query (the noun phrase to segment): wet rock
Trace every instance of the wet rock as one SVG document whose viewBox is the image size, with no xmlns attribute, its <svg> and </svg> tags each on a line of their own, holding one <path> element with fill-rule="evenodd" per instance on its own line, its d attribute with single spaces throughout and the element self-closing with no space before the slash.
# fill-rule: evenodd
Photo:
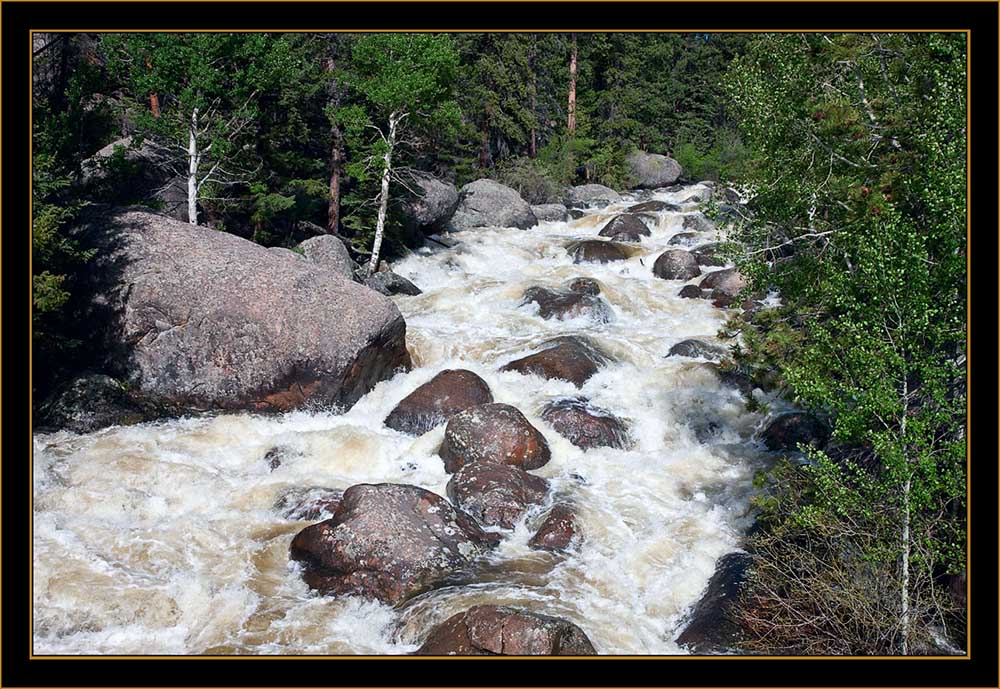
<svg viewBox="0 0 1000 689">
<path fill-rule="evenodd" d="M 654 263 L 652 271 L 654 275 L 662 279 L 673 280 L 688 280 L 699 275 L 701 271 L 694 256 L 685 250 L 677 249 L 668 249 L 661 254 Z"/>
<path fill-rule="evenodd" d="M 284 463 L 293 458 L 299 453 L 287 446 L 280 445 L 270 448 L 264 456 L 263 460 L 271 472 L 278 468 Z"/>
<path fill-rule="evenodd" d="M 697 246 L 691 250 L 692 255 L 695 256 L 697 262 L 701 265 L 722 267 L 726 265 L 726 258 L 720 255 L 724 247 L 724 243 L 715 242 Z"/>
<path fill-rule="evenodd" d="M 585 216 L 586 212 L 582 210 L 578 209 L 569 209 L 567 212 L 570 218 L 574 220 L 579 219 Z"/>
<path fill-rule="evenodd" d="M 703 289 L 708 289 L 712 291 L 712 298 L 717 299 L 724 296 L 734 298 L 747 286 L 747 282 L 744 276 L 739 273 L 735 268 L 726 268 L 706 275 L 698 285 Z"/>
<path fill-rule="evenodd" d="M 708 293 L 703 291 L 701 288 L 696 285 L 685 285 L 678 294 L 681 298 L 704 298 Z"/>
<path fill-rule="evenodd" d="M 745 397 L 750 397 L 753 391 L 757 386 L 750 376 L 737 368 L 724 364 L 715 368 L 720 383 L 726 386 L 734 388 L 740 391 Z"/>
<path fill-rule="evenodd" d="M 324 518 L 329 519 L 334 515 L 343 498 L 344 490 L 316 486 L 307 488 L 293 488 L 282 494 L 275 503 L 275 508 L 284 519 L 299 521 L 313 521 Z"/>
<path fill-rule="evenodd" d="M 553 289 L 537 286 L 532 286 L 525 291 L 522 300 L 521 305 L 533 303 L 538 305 L 539 315 L 545 319 L 564 319 L 585 316 L 598 323 L 610 322 L 613 318 L 613 312 L 605 300 L 598 296 L 579 291 Z"/>
<path fill-rule="evenodd" d="M 600 184 L 588 184 L 571 187 L 567 192 L 565 203 L 567 208 L 604 207 L 611 203 L 621 202 L 621 196 L 614 190 Z"/>
<path fill-rule="evenodd" d="M 480 377 L 471 371 L 460 369 L 450 369 L 441 372 L 401 400 L 386 418 L 385 425 L 398 431 L 412 435 L 422 435 L 440 424 L 445 422 L 452 416 L 471 407 L 492 402 L 493 398 L 487 383 Z"/>
<path fill-rule="evenodd" d="M 477 606 L 449 618 L 434 628 L 416 654 L 421 655 L 563 655 L 597 655 L 594 647 L 581 629 L 567 620 L 509 607 L 484 605 Z"/>
<path fill-rule="evenodd" d="M 591 278 L 580 277 L 572 280 L 567 284 L 567 288 L 571 291 L 592 295 L 598 295 L 601 291 L 600 283 L 596 280 Z"/>
<path fill-rule="evenodd" d="M 830 436 L 830 429 L 814 415 L 803 412 L 789 412 L 778 416 L 772 420 L 761 434 L 761 438 L 768 449 L 772 451 L 785 450 L 796 450 L 800 443 L 814 445 L 821 449 L 825 446 Z"/>
<path fill-rule="evenodd" d="M 527 202 L 513 189 L 490 179 L 480 179 L 463 186 L 460 192 L 460 198 L 457 208 L 447 224 L 447 229 L 451 231 L 467 230 L 482 227 L 511 227 L 521 229 L 529 229 L 537 224 L 537 219 Z"/>
<path fill-rule="evenodd" d="M 291 543 L 290 558 L 304 563 L 304 579 L 310 587 L 330 595 L 357 595 L 395 605 L 433 587 L 497 543 L 497 538 L 486 533 L 466 515 L 454 509 L 444 498 L 416 486 L 396 484 L 358 484 L 346 490 L 333 518 L 308 527 L 297 534 Z"/>
<path fill-rule="evenodd" d="M 60 386 L 39 409 L 40 425 L 47 428 L 68 430 L 77 433 L 90 433 L 105 427 L 130 425 L 153 419 L 159 415 L 156 409 L 133 398 L 120 382 L 106 375 L 94 373 L 85 373 Z"/>
<path fill-rule="evenodd" d="M 579 448 L 586 449 L 597 447 L 607 447 L 624 449 L 630 446 L 631 442 L 627 423 L 607 410 L 593 405 L 584 397 L 567 397 L 554 399 L 546 405 L 541 416 L 557 432 Z"/>
<path fill-rule="evenodd" d="M 600 230 L 599 235 L 619 241 L 628 241 L 635 242 L 640 241 L 641 236 L 650 236 L 651 232 L 646 225 L 637 215 L 627 213 L 618 215 L 613 218 Z"/>
<path fill-rule="evenodd" d="M 694 358 L 703 358 L 717 361 L 727 356 L 728 350 L 724 347 L 696 339 L 688 339 L 677 343 L 670 348 L 667 356 L 680 356 Z"/>
<path fill-rule="evenodd" d="M 653 213 L 666 211 L 673 212 L 678 212 L 682 209 L 677 205 L 657 200 L 650 200 L 631 206 L 626 210 L 630 213 Z"/>
<path fill-rule="evenodd" d="M 447 472 L 453 473 L 466 464 L 477 462 L 489 462 L 506 464 L 526 469 L 536 469 L 547 463 L 551 456 L 548 444 L 541 432 L 532 425 L 519 410 L 508 404 L 492 403 L 469 408 L 455 415 L 448 421 L 443 442 L 439 452 Z"/>
<path fill-rule="evenodd" d="M 677 643 L 699 654 L 716 653 L 730 651 L 741 641 L 740 628 L 732 616 L 753 559 L 745 553 L 731 553 L 721 557 L 703 595 L 694 607 L 682 632 L 677 638 Z"/>
<path fill-rule="evenodd" d="M 285 411 L 308 404 L 350 406 L 379 382 L 411 363 L 405 347 L 405 323 L 394 302 L 361 285 L 332 275 L 328 269 L 307 260 L 289 260 L 235 235 L 129 208 L 113 210 L 95 207 L 84 213 L 75 232 L 83 247 L 96 249 L 73 292 L 86 302 L 87 350 L 98 353 L 101 369 L 125 381 L 136 394 L 159 405 L 171 405 L 185 411 L 230 410 Z"/>
<path fill-rule="evenodd" d="M 355 271 L 359 266 L 352 260 L 345 245 L 339 238 L 329 234 L 314 237 L 303 242 L 298 246 L 305 258 L 339 276 L 345 279 L 353 280 Z"/>
<path fill-rule="evenodd" d="M 511 362 L 502 367 L 501 371 L 516 371 L 525 375 L 533 374 L 549 379 L 559 379 L 569 381 L 578 387 L 597 372 L 599 368 L 611 362 L 611 358 L 590 338 L 582 336 L 561 336 L 547 341 L 542 345 L 543 349 L 536 353 Z"/>
<path fill-rule="evenodd" d="M 456 507 L 475 518 L 482 524 L 510 529 L 529 507 L 544 503 L 550 486 L 545 479 L 528 473 L 522 469 L 505 464 L 487 463 L 467 463 L 457 470 L 449 481 L 446 488 L 448 497 Z"/>
<path fill-rule="evenodd" d="M 555 552 L 559 552 L 567 550 L 578 536 L 579 531 L 576 517 L 572 509 L 565 505 L 556 505 L 548 513 L 535 534 L 528 542 L 529 547 L 536 550 L 545 550 Z"/>
<path fill-rule="evenodd" d="M 571 243 L 567 248 L 568 253 L 573 257 L 574 263 L 593 262 L 606 263 L 619 260 L 626 260 L 628 255 L 622 246 L 612 241 L 592 240 L 584 240 Z"/>
<path fill-rule="evenodd" d="M 567 217 L 567 207 L 561 204 L 542 204 L 538 205 L 532 205 L 531 209 L 538 221 L 564 221 Z"/>
<path fill-rule="evenodd" d="M 421 294 L 421 290 L 409 280 L 389 270 L 377 272 L 363 279 L 363 284 L 372 289 L 386 296 L 401 294 L 413 296 Z"/>
<path fill-rule="evenodd" d="M 688 196 L 680 201 L 682 205 L 686 204 L 705 203 L 710 197 L 710 193 L 706 190 Z"/>
<path fill-rule="evenodd" d="M 700 233 L 696 232 L 681 232 L 671 237 L 667 244 L 672 245 L 691 246 L 700 242 L 702 238 Z"/>
<path fill-rule="evenodd" d="M 715 232 L 717 229 L 714 223 L 713 223 L 701 213 L 696 213 L 683 216 L 682 226 L 684 230 L 695 232 Z"/>
<path fill-rule="evenodd" d="M 675 183 L 680 177 L 682 173 L 682 167 L 676 160 L 664 155 L 647 153 L 640 151 L 636 151 L 627 156 L 626 161 L 629 166 L 629 177 L 632 187 L 639 188 L 659 188 Z"/>
</svg>

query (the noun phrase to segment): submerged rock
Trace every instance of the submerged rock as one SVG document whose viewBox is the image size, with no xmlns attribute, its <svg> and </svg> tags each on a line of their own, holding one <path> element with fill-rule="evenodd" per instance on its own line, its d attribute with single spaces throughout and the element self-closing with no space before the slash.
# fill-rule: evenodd
<svg viewBox="0 0 1000 689">
<path fill-rule="evenodd" d="M 448 497 L 458 508 L 474 517 L 483 524 L 511 529 L 529 507 L 542 504 L 549 492 L 548 480 L 528 473 L 514 465 L 488 463 L 466 463 L 449 480 L 446 490 Z"/>
<path fill-rule="evenodd" d="M 687 339 L 673 345 L 670 349 L 667 356 L 681 356 L 693 358 L 703 358 L 716 361 L 720 360 L 728 355 L 728 350 L 724 347 L 696 339 Z"/>
<path fill-rule="evenodd" d="M 694 607 L 683 630 L 676 641 L 679 645 L 684 646 L 699 654 L 706 654 L 732 651 L 741 638 L 739 625 L 733 618 L 734 607 L 738 600 L 742 586 L 746 580 L 752 560 L 751 555 L 736 552 L 725 555 L 719 561 L 702 597 Z"/>
<path fill-rule="evenodd" d="M 444 498 L 416 486 L 396 484 L 358 484 L 346 490 L 333 518 L 308 527 L 297 534 L 290 545 L 290 558 L 304 564 L 303 578 L 310 587 L 331 595 L 357 595 L 395 605 L 433 587 L 497 543 L 496 537 L 486 533 L 467 516 L 455 510 Z"/>
<path fill-rule="evenodd" d="M 564 319 L 585 316 L 598 323 L 610 322 L 614 316 L 610 306 L 600 297 L 583 291 L 565 290 L 557 290 L 538 286 L 534 286 L 527 289 L 524 293 L 521 305 L 532 303 L 537 304 L 540 316 L 545 319 Z"/>
<path fill-rule="evenodd" d="M 422 435 L 441 423 L 445 423 L 452 416 L 471 407 L 492 402 L 493 398 L 488 385 L 483 379 L 471 371 L 460 369 L 450 369 L 441 372 L 401 400 L 385 419 L 385 425 L 398 431 L 412 435 Z"/>
<path fill-rule="evenodd" d="M 579 277 L 581 278 L 575 278 L 567 283 L 567 289 L 576 292 L 593 295 L 598 295 L 601 291 L 601 287 L 599 282 L 592 278 Z"/>
<path fill-rule="evenodd" d="M 585 240 L 574 242 L 567 246 L 567 251 L 574 259 L 574 263 L 594 262 L 605 263 L 620 260 L 626 260 L 628 255 L 622 246 L 612 241 L 594 240 Z"/>
<path fill-rule="evenodd" d="M 557 655 L 565 656 L 584 655 L 597 655 L 594 647 L 581 629 L 567 620 L 509 607 L 482 605 L 450 617 L 432 630 L 416 654 L 421 655 Z"/>
<path fill-rule="evenodd" d="M 574 512 L 567 505 L 556 505 L 548 513 L 535 534 L 528 542 L 529 547 L 536 550 L 545 550 L 555 552 L 561 552 L 567 550 L 579 536 L 579 530 Z"/>
<path fill-rule="evenodd" d="M 446 471 L 453 473 L 466 464 L 481 462 L 501 463 L 528 469 L 536 469 L 547 463 L 551 457 L 548 444 L 541 432 L 532 425 L 519 410 L 508 404 L 492 403 L 469 408 L 455 415 L 448 421 L 443 442 L 439 454 L 444 462 Z"/>
<path fill-rule="evenodd" d="M 680 206 L 673 204 L 657 200 L 650 200 L 631 206 L 626 210 L 630 213 L 640 213 L 661 212 L 665 211 L 674 212 L 678 212 L 681 210 Z"/>
<path fill-rule="evenodd" d="M 579 448 L 588 449 L 596 447 L 627 448 L 631 443 L 627 424 L 609 411 L 593 405 L 584 397 L 567 397 L 554 400 L 548 403 L 540 416 L 557 432 Z"/>
<path fill-rule="evenodd" d="M 511 362 L 502 367 L 500 371 L 516 371 L 525 375 L 532 374 L 549 379 L 559 379 L 569 381 L 578 387 L 597 372 L 599 368 L 611 362 L 611 358 L 590 338 L 582 336 L 561 336 L 545 342 L 541 351 Z"/>
<path fill-rule="evenodd" d="M 313 521 L 324 517 L 331 518 L 335 513 L 343 498 L 344 490 L 315 486 L 307 488 L 293 488 L 282 494 L 275 503 L 275 508 L 284 519 L 300 521 Z"/>
</svg>

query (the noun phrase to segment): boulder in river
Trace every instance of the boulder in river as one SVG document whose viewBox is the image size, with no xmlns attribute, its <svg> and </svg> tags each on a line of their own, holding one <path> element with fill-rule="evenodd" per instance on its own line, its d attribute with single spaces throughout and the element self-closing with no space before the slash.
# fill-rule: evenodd
<svg viewBox="0 0 1000 689">
<path fill-rule="evenodd" d="M 664 155 L 647 153 L 640 151 L 636 151 L 627 156 L 626 161 L 629 167 L 629 177 L 633 188 L 658 188 L 673 184 L 679 179 L 682 173 L 682 167 L 676 160 Z"/>
<path fill-rule="evenodd" d="M 670 349 L 667 356 L 680 356 L 692 358 L 702 358 L 717 361 L 727 356 L 728 350 L 724 347 L 696 339 L 687 339 L 673 345 Z"/>
<path fill-rule="evenodd" d="M 510 405 L 499 403 L 490 403 L 469 408 L 451 417 L 447 425 L 443 442 L 439 452 L 447 471 L 452 474 L 466 464 L 477 462 L 489 462 L 507 464 L 525 469 L 536 469 L 547 463 L 551 456 L 548 444 L 542 433 L 531 424 L 519 410 Z"/>
<path fill-rule="evenodd" d="M 451 231 L 468 230 L 483 227 L 510 227 L 525 230 L 537 225 L 537 219 L 527 202 L 513 189 L 493 180 L 481 179 L 465 185 L 461 188 L 459 203 L 453 215 L 447 223 L 447 229 Z"/>
<path fill-rule="evenodd" d="M 671 237 L 668 241 L 668 245 L 681 246 L 691 246 L 703 241 L 700 232 L 680 232 Z"/>
<path fill-rule="evenodd" d="M 424 173 L 413 174 L 411 187 L 416 195 L 404 203 L 404 213 L 415 226 L 425 232 L 432 232 L 442 229 L 455 211 L 459 202 L 459 194 L 454 185 Z"/>
<path fill-rule="evenodd" d="M 385 270 L 374 273 L 370 276 L 365 277 L 362 281 L 366 286 L 378 292 L 387 296 L 400 294 L 412 296 L 418 295 L 423 292 L 408 279 L 390 270 Z"/>
<path fill-rule="evenodd" d="M 534 536 L 528 542 L 529 547 L 536 550 L 545 550 L 555 552 L 561 552 L 567 550 L 579 536 L 579 529 L 576 517 L 572 509 L 568 505 L 560 504 L 553 507 L 545 517 Z"/>
<path fill-rule="evenodd" d="M 98 352 L 99 368 L 124 381 L 137 396 L 184 411 L 239 409 L 284 411 L 307 404 L 351 405 L 377 383 L 411 364 L 405 345 L 405 322 L 391 300 L 307 260 L 292 261 L 234 235 L 134 209 L 93 208 L 74 232 L 83 247 L 97 250 L 75 293 L 91 298 L 85 319 L 91 351 Z"/>
<path fill-rule="evenodd" d="M 627 448 L 631 443 L 628 424 L 607 410 L 593 405 L 584 397 L 565 397 L 555 399 L 546 405 L 541 415 L 543 419 L 552 426 L 554 430 L 579 448 L 588 449 L 596 447 Z"/>
<path fill-rule="evenodd" d="M 622 198 L 616 191 L 600 184 L 587 184 L 571 187 L 567 192 L 565 203 L 566 207 L 570 209 L 576 208 L 599 207 L 604 207 L 612 203 L 620 202 Z"/>
<path fill-rule="evenodd" d="M 468 516 L 454 509 L 444 498 L 416 486 L 384 483 L 353 485 L 345 491 L 333 518 L 303 529 L 293 539 L 290 548 L 290 558 L 303 563 L 303 578 L 310 587 L 331 595 L 357 595 L 394 605 L 433 587 L 469 564 L 471 560 L 497 543 L 497 538 L 485 532 Z"/>
<path fill-rule="evenodd" d="M 673 212 L 678 212 L 681 210 L 678 205 L 658 200 L 650 200 L 629 207 L 626 212 L 633 213 L 647 213 L 668 211 Z"/>
<path fill-rule="evenodd" d="M 711 290 L 713 298 L 724 296 L 735 298 L 748 284 L 744 276 L 739 273 L 735 268 L 727 268 L 722 270 L 712 272 L 706 275 L 699 284 L 699 288 Z"/>
<path fill-rule="evenodd" d="M 349 280 L 354 280 L 354 273 L 358 268 L 357 264 L 352 260 L 344 243 L 338 238 L 332 235 L 326 234 L 313 237 L 301 243 L 298 247 L 306 258 L 328 270 L 339 277 Z"/>
<path fill-rule="evenodd" d="M 651 232 L 639 216 L 631 213 L 624 213 L 616 216 L 606 223 L 599 233 L 600 236 L 608 237 L 614 240 L 623 241 L 640 241 L 640 236 L 650 236 Z"/>
<path fill-rule="evenodd" d="M 713 242 L 711 243 L 703 244 L 691 249 L 691 253 L 695 258 L 699 265 L 708 266 L 716 266 L 721 267 L 726 265 L 727 261 L 725 257 L 721 255 L 722 251 L 725 247 L 725 243 L 719 242 Z"/>
<path fill-rule="evenodd" d="M 600 282 L 592 278 L 580 277 L 573 279 L 567 283 L 567 288 L 571 291 L 592 295 L 600 294 L 601 290 Z"/>
<path fill-rule="evenodd" d="M 573 258 L 575 263 L 593 262 L 604 263 L 620 260 L 625 260 L 629 257 L 624 247 L 614 241 L 596 240 L 584 240 L 572 243 L 567 246 L 567 251 Z"/>
<path fill-rule="evenodd" d="M 563 221 L 567 219 L 568 215 L 566 206 L 559 204 L 541 204 L 539 205 L 532 205 L 531 209 L 538 221 Z"/>
<path fill-rule="evenodd" d="M 385 419 L 385 425 L 398 431 L 412 435 L 422 435 L 438 425 L 447 421 L 454 415 L 471 407 L 493 402 L 492 394 L 486 382 L 475 373 L 462 369 L 451 369 L 442 371 L 401 400 Z"/>
<path fill-rule="evenodd" d="M 447 495 L 454 505 L 464 512 L 474 517 L 482 524 L 511 529 L 530 507 L 544 503 L 549 489 L 548 481 L 541 477 L 533 475 L 515 466 L 487 462 L 479 463 L 465 463 L 453 474 L 447 485 Z"/>
<path fill-rule="evenodd" d="M 696 285 L 685 285 L 677 295 L 683 298 L 704 298 L 711 294 L 707 291 L 702 289 Z"/>
<path fill-rule="evenodd" d="M 60 386 L 39 409 L 40 426 L 36 426 L 34 430 L 47 429 L 63 429 L 77 433 L 90 433 L 108 426 L 126 426 L 153 419 L 169 410 L 159 410 L 133 397 L 124 385 L 109 376 L 96 373 L 85 373 Z"/>
<path fill-rule="evenodd" d="M 652 271 L 654 275 L 662 279 L 673 280 L 688 280 L 701 274 L 701 271 L 694 256 L 690 252 L 680 249 L 668 249 L 661 254 L 654 263 Z"/>
<path fill-rule="evenodd" d="M 516 371 L 526 375 L 533 374 L 549 379 L 559 379 L 568 381 L 579 387 L 603 366 L 611 362 L 611 358 L 589 337 L 574 335 L 557 337 L 544 342 L 540 351 L 509 363 L 502 367 L 501 371 Z"/>
<path fill-rule="evenodd" d="M 803 412 L 789 412 L 776 416 L 761 434 L 761 438 L 768 449 L 772 451 L 784 450 L 789 451 L 797 450 L 799 443 L 814 445 L 821 449 L 825 446 L 830 436 L 830 429 L 814 415 Z"/>
<path fill-rule="evenodd" d="M 715 232 L 717 229 L 714 223 L 713 223 L 701 213 L 687 214 L 683 217 L 682 224 L 683 229 L 694 232 Z"/>
<path fill-rule="evenodd" d="M 314 521 L 321 518 L 331 518 L 336 512 L 343 498 L 344 490 L 315 486 L 306 488 L 293 488 L 283 493 L 276 501 L 275 508 L 284 519 L 300 521 Z"/>
<path fill-rule="evenodd" d="M 733 615 L 743 585 L 747 578 L 752 559 L 750 555 L 738 552 L 725 555 L 720 559 L 703 595 L 690 614 L 684 629 L 675 642 L 699 654 L 732 652 L 741 639 L 740 628 Z"/>
<path fill-rule="evenodd" d="M 524 291 L 521 305 L 532 303 L 538 306 L 540 316 L 545 319 L 564 319 L 585 316 L 598 323 L 607 323 L 614 319 L 614 314 L 607 302 L 599 296 L 581 291 L 553 289 L 539 286 L 533 286 Z"/>
<path fill-rule="evenodd" d="M 597 655 L 594 647 L 583 631 L 575 625 L 563 619 L 505 606 L 481 605 L 452 616 L 434 628 L 416 653 L 418 655 L 448 655 L 453 656 L 498 655 L 524 656 L 543 655 L 576 656 L 581 655 Z"/>
</svg>

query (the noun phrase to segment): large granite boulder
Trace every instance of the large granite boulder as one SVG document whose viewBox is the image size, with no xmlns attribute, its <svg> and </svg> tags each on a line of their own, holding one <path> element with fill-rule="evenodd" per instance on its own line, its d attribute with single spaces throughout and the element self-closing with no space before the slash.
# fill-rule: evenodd
<svg viewBox="0 0 1000 689">
<path fill-rule="evenodd" d="M 593 405 L 585 397 L 567 397 L 554 399 L 546 405 L 541 416 L 558 433 L 580 448 L 587 449 L 596 447 L 627 448 L 631 443 L 628 424 L 607 410 Z"/>
<path fill-rule="evenodd" d="M 310 238 L 297 246 L 306 258 L 323 267 L 339 277 L 353 281 L 355 272 L 358 268 L 357 264 L 352 260 L 344 243 L 336 236 L 326 234 Z"/>
<path fill-rule="evenodd" d="M 282 411 L 308 404 L 351 405 L 376 384 L 411 363 L 405 345 L 405 322 L 391 300 L 307 260 L 289 260 L 240 237 L 132 208 L 111 211 L 94 208 L 73 232 L 83 245 L 97 250 L 76 292 L 88 296 L 87 332 L 99 360 L 98 368 L 126 382 L 134 395 L 183 410 L 241 409 Z"/>
<path fill-rule="evenodd" d="M 551 456 L 548 444 L 541 432 L 532 425 L 519 410 L 509 404 L 491 403 L 470 408 L 455 415 L 448 422 L 443 443 L 438 453 L 444 462 L 446 471 L 453 473 L 466 464 L 477 462 L 489 462 L 507 464 L 527 469 L 536 469 L 547 463 Z"/>
<path fill-rule="evenodd" d="M 571 187 L 567 192 L 565 203 L 567 208 L 605 207 L 611 203 L 621 202 L 622 198 L 616 191 L 600 184 L 588 184 Z"/>
<path fill-rule="evenodd" d="M 702 274 L 695 257 L 687 251 L 682 249 L 668 249 L 659 256 L 654 263 L 652 271 L 654 275 L 662 279 L 671 280 L 688 280 Z"/>
<path fill-rule="evenodd" d="M 463 465 L 450 479 L 446 488 L 448 497 L 455 506 L 485 525 L 511 529 L 530 507 L 544 503 L 550 486 L 546 479 L 531 474 L 515 466 L 488 462 L 481 463 L 475 462 Z"/>
<path fill-rule="evenodd" d="M 682 167 L 677 161 L 664 155 L 635 151 L 625 159 L 629 167 L 629 175 L 632 186 L 636 188 L 658 188 L 665 187 L 674 183 L 679 179 L 682 173 Z"/>
<path fill-rule="evenodd" d="M 405 216 L 418 228 L 427 232 L 431 232 L 442 229 L 455 212 L 459 202 L 459 193 L 453 184 L 433 177 L 423 173 L 417 173 L 412 176 L 412 187 L 415 196 L 407 200 L 403 205 Z"/>
<path fill-rule="evenodd" d="M 606 263 L 621 260 L 627 260 L 629 255 L 624 246 L 616 242 L 608 240 L 581 240 L 583 241 L 572 242 L 566 247 L 568 252 L 573 258 L 575 264 L 589 262 Z"/>
<path fill-rule="evenodd" d="M 706 654 L 732 652 L 742 639 L 741 629 L 733 614 L 746 581 L 752 560 L 751 556 L 745 553 L 734 552 L 720 558 L 705 591 L 688 616 L 683 630 L 677 638 L 677 643 L 692 650 L 696 654 Z"/>
<path fill-rule="evenodd" d="M 537 224 L 537 219 L 527 202 L 513 189 L 490 179 L 481 179 L 462 186 L 458 205 L 454 213 L 446 225 L 446 229 L 453 231 L 467 230 L 483 227 L 511 227 L 521 229 L 529 229 Z"/>
<path fill-rule="evenodd" d="M 565 221 L 568 217 L 568 212 L 566 206 L 557 203 L 532 205 L 531 210 L 539 221 Z"/>
<path fill-rule="evenodd" d="M 728 297 L 731 299 L 737 297 L 742 290 L 745 289 L 748 283 L 745 277 L 734 268 L 727 268 L 722 270 L 711 272 L 699 283 L 699 288 L 712 290 L 713 299 L 722 296 Z"/>
<path fill-rule="evenodd" d="M 612 361 L 609 355 L 602 350 L 592 339 L 584 336 L 571 335 L 557 337 L 544 342 L 540 351 L 509 363 L 502 367 L 501 371 L 516 371 L 525 375 L 532 374 L 548 379 L 559 379 L 568 381 L 579 387 L 602 367 Z"/>
<path fill-rule="evenodd" d="M 575 656 L 580 655 L 597 655 L 594 647 L 581 629 L 567 620 L 509 607 L 482 605 L 450 617 L 432 630 L 416 655 L 510 655 L 514 656 L 551 655 Z"/>
<path fill-rule="evenodd" d="M 471 407 L 493 402 L 492 394 L 487 383 L 475 373 L 462 369 L 450 369 L 441 372 L 401 400 L 385 419 L 385 425 L 398 431 L 412 435 L 422 435 L 440 424 L 444 423 L 454 415 Z"/>
<path fill-rule="evenodd" d="M 333 518 L 305 528 L 293 538 L 290 548 L 290 558 L 303 563 L 303 578 L 310 587 L 330 595 L 357 595 L 395 605 L 433 587 L 449 576 L 464 568 L 477 556 L 497 543 L 497 537 L 487 534 L 468 516 L 454 509 L 444 498 L 416 486 L 401 484 L 357 484 L 345 490 Z"/>
</svg>

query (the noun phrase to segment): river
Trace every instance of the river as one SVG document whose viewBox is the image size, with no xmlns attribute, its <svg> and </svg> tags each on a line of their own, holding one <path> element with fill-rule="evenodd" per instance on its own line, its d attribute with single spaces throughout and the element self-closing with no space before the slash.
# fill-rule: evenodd
<svg viewBox="0 0 1000 689">
<path fill-rule="evenodd" d="M 651 264 L 681 227 L 683 213 L 662 212 L 628 261 L 574 265 L 564 246 L 573 239 L 592 237 L 627 201 L 569 222 L 544 222 L 529 230 L 485 229 L 452 234 L 459 247 L 422 249 L 393 266 L 420 287 L 423 295 L 393 297 L 407 321 L 407 342 L 415 368 L 380 383 L 348 411 L 314 410 L 277 415 L 227 414 L 118 427 L 84 435 L 63 432 L 34 435 L 33 598 L 34 654 L 398 654 L 413 652 L 433 625 L 476 603 L 504 603 L 566 618 L 581 627 L 601 654 L 686 654 L 674 641 L 722 555 L 736 549 L 749 523 L 753 473 L 764 460 L 752 437 L 763 417 L 748 412 L 737 390 L 722 386 L 705 361 L 665 355 L 673 343 L 696 336 L 713 342 L 726 314 L 707 300 L 679 298 L 680 282 L 654 278 Z M 355 598 L 326 598 L 309 591 L 287 553 L 292 536 L 311 522 L 285 519 L 275 505 L 288 490 L 385 482 L 411 483 L 443 495 L 449 478 L 437 453 L 444 426 L 415 439 L 384 427 L 382 421 L 400 399 L 448 367 L 470 369 L 486 379 L 496 401 L 515 405 L 545 435 L 553 452 L 551 462 L 533 472 L 550 480 L 554 497 L 574 503 L 584 539 L 576 550 L 560 555 L 528 549 L 532 511 L 483 563 L 474 583 L 430 591 L 397 609 Z M 577 390 L 572 384 L 497 370 L 552 336 L 577 333 L 589 334 L 616 358 Z M 554 432 L 539 416 L 546 401 L 556 396 L 580 394 L 629 421 L 634 444 L 629 450 L 599 448 L 583 451 Z M 543 320 L 534 305 L 519 306 L 524 289 L 533 285 L 557 287 L 578 276 L 596 278 L 615 315 L 610 322 Z M 263 457 L 275 445 L 290 450 L 273 472 Z M 649 197 L 675 203 L 691 194 L 691 187 Z M 717 425 L 715 433 L 699 442 L 693 429 L 710 421 Z"/>
</svg>

